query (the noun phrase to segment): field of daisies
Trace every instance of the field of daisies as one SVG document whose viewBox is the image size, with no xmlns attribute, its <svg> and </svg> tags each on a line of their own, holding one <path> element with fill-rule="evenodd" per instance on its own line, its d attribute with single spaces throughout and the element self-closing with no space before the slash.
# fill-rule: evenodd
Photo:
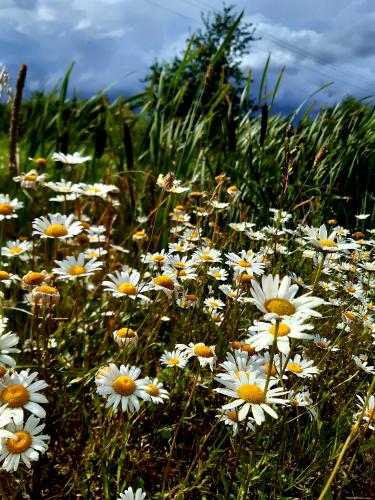
<svg viewBox="0 0 375 500">
<path fill-rule="evenodd" d="M 358 214 L 350 227 L 341 227 L 336 220 L 323 221 L 319 228 L 294 220 L 290 212 L 270 206 L 267 225 L 257 226 L 241 202 L 241 190 L 223 173 L 200 192 L 187 179 L 177 179 L 173 171 L 154 179 L 159 201 L 149 214 L 140 214 L 130 225 L 124 225 L 118 185 L 105 182 L 84 183 L 84 174 L 89 155 L 55 153 L 49 158 L 29 158 L 24 172 L 11 178 L 13 197 L 4 190 L 0 196 L 1 263 L 0 382 L 0 498 L 174 499 L 323 498 L 371 497 L 375 417 L 374 368 L 371 364 L 374 339 L 374 231 L 366 225 L 368 214 Z M 61 164 L 52 179 L 44 173 L 53 162 Z M 162 228 L 169 232 L 165 246 L 160 243 Z"/>
<path fill-rule="evenodd" d="M 232 107 L 225 83 L 204 108 L 202 100 L 206 77 L 190 109 L 182 116 L 179 107 L 187 87 L 176 77 L 168 87 L 162 80 L 141 98 L 110 104 L 103 94 L 86 101 L 66 98 L 69 72 L 58 93 L 36 95 L 22 104 L 22 87 L 27 72 L 24 65 L 9 104 L 0 105 L 0 499 L 175 500 L 319 499 L 374 498 L 375 372 L 373 350 L 375 342 L 375 217 L 373 201 L 375 111 L 373 107 L 352 100 L 320 112 L 312 121 L 307 112 L 299 120 L 267 115 L 273 104 L 259 102 L 261 113 L 255 114 L 246 88 L 237 109 Z M 10 79 L 4 70 L 0 79 L 4 90 Z"/>
</svg>

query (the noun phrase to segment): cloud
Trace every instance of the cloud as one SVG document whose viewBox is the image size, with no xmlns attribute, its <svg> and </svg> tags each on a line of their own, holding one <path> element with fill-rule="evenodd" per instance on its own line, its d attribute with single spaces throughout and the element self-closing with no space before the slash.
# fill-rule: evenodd
<svg viewBox="0 0 375 500">
<path fill-rule="evenodd" d="M 185 49 L 187 37 L 200 26 L 200 5 L 217 7 L 217 0 L 194 1 L 176 0 L 172 3 L 165 0 L 29 0 L 2 0 L 0 7 L 2 61 L 10 69 L 14 81 L 20 63 L 28 63 L 28 90 L 51 88 L 63 77 L 71 63 L 76 61 L 70 84 L 86 97 L 112 84 L 112 94 L 137 92 L 142 88 L 140 81 L 155 58 L 168 60 Z M 296 0 L 252 0 L 250 7 L 248 0 L 237 0 L 238 11 L 244 8 L 246 20 L 254 23 L 262 39 L 253 44 L 249 53 L 242 61 L 244 69 L 253 68 L 255 83 L 259 81 L 268 54 L 272 53 L 267 88 L 271 89 L 281 68 L 285 66 L 286 70 L 277 98 L 278 105 L 285 110 L 292 109 L 325 83 L 334 80 L 336 84 L 317 95 L 318 105 L 327 102 L 331 103 L 350 93 L 360 97 L 368 95 L 374 86 L 375 55 L 372 48 L 375 28 L 375 6 L 372 0 L 315 0 L 311 2 Z"/>
</svg>

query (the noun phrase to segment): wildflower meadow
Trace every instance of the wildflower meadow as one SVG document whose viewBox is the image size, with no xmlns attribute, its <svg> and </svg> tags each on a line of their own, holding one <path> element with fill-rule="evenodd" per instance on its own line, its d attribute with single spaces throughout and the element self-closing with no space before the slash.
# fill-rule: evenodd
<svg viewBox="0 0 375 500">
<path fill-rule="evenodd" d="M 308 112 L 287 118 L 270 113 L 278 89 L 260 91 L 258 108 L 252 109 L 251 77 L 236 108 L 232 107 L 225 81 L 203 111 L 200 102 L 210 74 L 202 75 L 201 87 L 186 113 L 178 110 L 186 88 L 179 75 L 172 81 L 163 73 L 143 95 L 111 103 L 103 93 L 85 101 L 68 97 L 69 76 L 50 94 L 37 94 L 22 102 L 22 89 L 27 73 L 24 65 L 12 90 L 5 69 L 2 76 L 0 156 L 0 497 L 4 499 L 214 499 L 231 500 L 372 498 L 374 486 L 375 373 L 373 351 L 375 341 L 374 178 L 375 115 L 373 106 L 350 99 L 311 118 Z"/>
</svg>

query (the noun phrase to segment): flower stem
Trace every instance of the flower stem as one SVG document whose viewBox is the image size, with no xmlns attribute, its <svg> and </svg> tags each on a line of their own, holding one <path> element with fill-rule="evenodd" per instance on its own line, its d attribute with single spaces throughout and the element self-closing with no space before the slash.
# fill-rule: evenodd
<svg viewBox="0 0 375 500">
<path fill-rule="evenodd" d="M 324 500 L 325 497 L 338 471 L 345 454 L 358 430 L 360 425 L 373 389 L 375 384 L 375 377 L 374 377 L 368 391 L 366 399 L 363 406 L 362 410 L 343 446 L 340 453 L 335 465 L 328 480 L 323 489 L 318 499 L 319 500 Z"/>
</svg>

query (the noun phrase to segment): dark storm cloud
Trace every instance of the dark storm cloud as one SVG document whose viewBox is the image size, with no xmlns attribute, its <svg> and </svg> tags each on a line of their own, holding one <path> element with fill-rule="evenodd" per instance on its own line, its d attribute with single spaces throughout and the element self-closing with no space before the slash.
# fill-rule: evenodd
<svg viewBox="0 0 375 500">
<path fill-rule="evenodd" d="M 154 58 L 169 59 L 182 50 L 190 33 L 200 27 L 200 11 L 218 5 L 217 0 L 177 0 L 172 3 L 166 0 L 2 0 L 0 4 L 0 64 L 8 66 L 14 78 L 20 63 L 25 62 L 29 65 L 28 89 L 52 88 L 65 73 L 71 62 L 75 61 L 71 84 L 86 96 L 112 85 L 111 96 L 119 92 L 127 94 L 141 90 L 141 82 Z M 333 103 L 349 93 L 361 97 L 373 92 L 375 79 L 375 57 L 373 49 L 375 18 L 375 6 L 373 0 L 250 0 L 239 0 L 235 3 L 239 11 L 244 9 L 246 20 L 254 23 L 262 40 L 255 43 L 243 62 L 244 71 L 252 67 L 257 82 L 268 54 L 272 53 L 268 89 L 272 87 L 281 68 L 285 66 L 286 70 L 277 98 L 278 109 L 291 110 L 328 81 L 335 81 L 334 85 L 326 89 L 316 96 L 319 105 L 325 102 Z"/>
</svg>

